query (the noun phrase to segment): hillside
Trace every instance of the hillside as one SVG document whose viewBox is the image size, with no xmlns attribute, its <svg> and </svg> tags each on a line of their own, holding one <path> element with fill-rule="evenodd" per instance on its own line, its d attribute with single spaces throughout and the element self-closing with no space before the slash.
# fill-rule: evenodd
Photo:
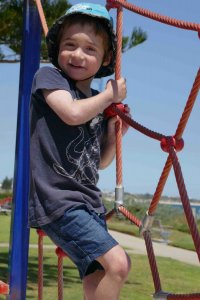
<svg viewBox="0 0 200 300">
<path fill-rule="evenodd" d="M 153 195 L 148 193 L 142 194 L 133 194 L 125 192 L 124 195 L 124 205 L 128 206 L 133 205 L 136 203 L 143 203 L 147 204 L 150 203 L 153 197 Z M 164 196 L 162 196 L 160 200 L 161 202 L 164 201 L 169 203 L 172 202 L 177 202 L 181 203 L 181 201 L 180 197 Z M 115 192 L 113 191 L 103 191 L 103 199 L 105 199 L 107 201 L 114 201 L 115 197 Z M 200 203 L 200 200 L 198 199 L 191 198 L 190 201 L 191 202 Z"/>
</svg>

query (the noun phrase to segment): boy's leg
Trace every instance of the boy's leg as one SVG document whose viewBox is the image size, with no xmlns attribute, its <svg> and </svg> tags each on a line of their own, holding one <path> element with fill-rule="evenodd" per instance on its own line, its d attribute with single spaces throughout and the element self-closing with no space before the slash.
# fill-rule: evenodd
<svg viewBox="0 0 200 300">
<path fill-rule="evenodd" d="M 104 218 L 104 214 L 100 215 L 90 211 L 84 207 L 67 210 L 64 215 L 55 221 L 42 227 L 49 237 L 53 240 L 55 244 L 63 249 L 77 266 L 81 277 L 83 276 L 83 283 L 86 300 L 117 300 L 119 297 L 120 290 L 128 275 L 130 268 L 130 259 L 123 250 L 106 230 L 106 226 Z M 98 270 L 92 273 L 91 271 L 95 269 L 99 269 L 99 266 L 95 265 L 95 261 L 101 264 L 103 271 Z"/>
<path fill-rule="evenodd" d="M 83 282 L 83 286 L 84 290 L 85 300 L 118 300 L 119 298 L 120 290 L 128 276 L 130 269 L 131 264 L 129 256 L 125 252 L 119 245 L 117 245 L 103 255 L 95 259 L 103 266 L 104 270 L 98 270 L 91 274 L 84 277 Z"/>
</svg>

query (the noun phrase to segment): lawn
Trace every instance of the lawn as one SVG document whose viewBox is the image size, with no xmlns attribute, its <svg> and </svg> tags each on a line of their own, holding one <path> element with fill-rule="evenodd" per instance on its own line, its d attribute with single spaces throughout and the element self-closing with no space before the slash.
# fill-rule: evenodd
<svg viewBox="0 0 200 300">
<path fill-rule="evenodd" d="M 200 273 L 199 267 L 184 264 L 171 259 L 162 258 L 158 258 L 157 261 L 159 269 L 163 290 L 173 293 L 185 293 L 198 292 Z M 147 257 L 142 255 L 131 255 L 132 265 L 132 269 L 127 282 L 122 290 L 120 300 L 150 300 L 152 295 L 154 292 L 154 288 L 148 262 Z M 57 299 L 57 258 L 53 249 L 45 249 L 44 256 L 44 291 L 43 289 L 44 300 L 53 300 Z M 79 278 L 77 270 L 71 261 L 67 258 L 64 259 L 64 300 L 72 300 L 83 299 L 81 282 Z M 27 294 L 26 299 L 37 299 L 37 272 L 38 268 L 37 259 L 37 249 L 30 249 L 29 258 Z M 7 280 L 6 276 L 7 272 L 7 249 L 1 247 L 0 264 L 1 274 L 1 279 L 5 281 Z"/>
<path fill-rule="evenodd" d="M 170 259 L 159 258 L 158 261 L 160 275 L 164 290 L 176 293 L 183 293 L 198 292 L 200 273 L 200 268 L 183 264 Z M 131 255 L 132 263 L 132 270 L 129 276 L 129 278 L 122 291 L 120 299 L 123 300 L 146 300 L 151 299 L 151 296 L 154 291 L 153 283 L 148 261 L 146 256 L 140 255 Z M 44 286 L 45 300 L 57 299 L 57 258 L 52 249 L 45 252 L 44 279 L 45 281 Z M 75 300 L 82 299 L 82 289 L 81 282 L 79 278 L 77 270 L 70 260 L 67 257 L 64 261 L 64 299 Z M 30 254 L 27 299 L 37 299 L 37 280 L 36 273 L 32 270 L 37 270 L 36 255 L 36 251 L 31 249 Z"/>
<path fill-rule="evenodd" d="M 195 267 L 196 266 L 189 265 L 170 259 L 158 257 L 157 261 L 163 290 L 173 293 L 194 293 L 200 291 L 199 285 L 200 273 L 199 266 Z M 152 299 L 152 295 L 154 292 L 154 287 L 147 257 L 142 255 L 131 255 L 132 265 L 132 269 L 127 282 L 124 287 L 121 294 L 120 300 L 145 300 Z M 44 288 L 43 293 L 44 295 L 43 300 L 53 300 L 57 299 L 57 258 L 54 249 L 44 249 Z M 68 258 L 64 258 L 64 300 L 76 300 L 83 299 L 81 282 L 76 268 Z M 37 249 L 33 248 L 30 248 L 29 255 L 28 273 L 27 294 L 26 299 L 37 299 L 37 280 L 38 262 Z M 0 280 L 7 282 L 8 270 L 8 247 L 0 247 Z M 8 243 L 9 241 L 10 216 L 0 215 L 0 243 Z M 108 224 L 112 229 L 116 229 L 138 235 L 138 229 L 134 226 L 124 220 L 118 221 L 114 219 Z M 37 244 L 37 235 L 35 230 L 31 230 L 30 244 Z M 52 243 L 45 236 L 44 241 L 47 245 Z M 186 238 L 184 242 L 187 246 L 188 243 Z M 5 299 L 5 296 L 0 296 L 0 299 Z M 187 237 L 188 234 L 180 233 Z"/>
</svg>

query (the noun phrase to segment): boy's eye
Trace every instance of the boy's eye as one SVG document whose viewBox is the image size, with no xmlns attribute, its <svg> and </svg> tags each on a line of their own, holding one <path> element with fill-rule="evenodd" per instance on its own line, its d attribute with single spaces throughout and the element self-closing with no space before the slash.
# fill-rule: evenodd
<svg viewBox="0 0 200 300">
<path fill-rule="evenodd" d="M 65 47 L 69 49 L 71 49 L 75 48 L 75 44 L 71 43 L 72 42 L 67 42 L 66 44 L 65 42 Z"/>
<path fill-rule="evenodd" d="M 87 50 L 91 52 L 95 52 L 97 50 L 95 48 L 91 47 L 87 47 Z"/>
</svg>

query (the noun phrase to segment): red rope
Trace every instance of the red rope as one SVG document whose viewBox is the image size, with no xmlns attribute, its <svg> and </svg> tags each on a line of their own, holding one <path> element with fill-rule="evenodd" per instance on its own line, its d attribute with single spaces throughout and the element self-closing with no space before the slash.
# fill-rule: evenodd
<svg viewBox="0 0 200 300">
<path fill-rule="evenodd" d="M 186 217 L 194 243 L 199 260 L 200 262 L 200 236 L 198 230 L 192 211 L 189 200 L 184 181 L 182 174 L 181 168 L 175 151 L 173 147 L 169 147 L 170 155 L 170 156 L 172 160 L 174 171 L 178 187 L 181 199 Z"/>
<path fill-rule="evenodd" d="M 116 183 L 117 187 L 122 187 L 123 183 L 122 168 L 122 121 L 119 119 L 116 123 L 115 127 L 116 133 Z"/>
<path fill-rule="evenodd" d="M 186 104 L 181 118 L 176 130 L 175 137 L 179 139 L 181 138 L 191 113 L 195 102 L 197 97 L 200 86 L 200 68 L 198 71 L 195 79 L 189 96 Z M 155 192 L 154 196 L 150 205 L 149 212 L 149 214 L 154 214 L 155 211 L 160 198 L 171 169 L 172 163 L 169 157 L 168 158 L 164 168 Z"/>
<path fill-rule="evenodd" d="M 173 166 L 183 206 L 188 223 L 194 242 L 197 254 L 200 261 L 200 237 L 192 212 L 179 163 L 176 154 L 175 149 L 178 151 L 182 149 L 184 144 L 182 139 L 182 135 L 184 131 L 199 91 L 200 83 L 200 70 L 199 70 L 196 77 L 186 105 L 174 136 L 169 138 L 146 128 L 125 115 L 124 112 L 115 106 L 113 107 L 118 116 L 131 126 L 137 130 L 150 137 L 161 141 L 161 145 L 162 149 L 170 154 L 166 162 L 153 198 L 149 208 L 149 215 L 153 215 L 155 211 L 171 169 L 173 163 Z M 173 19 L 150 12 L 146 10 L 142 10 L 133 5 L 120 0 L 111 0 L 108 4 L 111 8 L 113 4 L 119 4 L 126 8 L 161 22 L 174 26 L 191 30 L 195 30 L 200 32 L 200 25 L 181 21 Z M 149 231 L 143 233 L 145 241 L 154 284 L 156 293 L 160 292 L 162 289 L 155 257 Z M 184 299 L 195 300 L 200 299 L 200 294 L 176 295 L 169 294 L 166 299 Z M 135 224 L 139 226 L 142 225 L 140 221 L 122 206 L 119 206 L 119 211 Z M 173 142 L 168 152 L 167 150 L 167 145 L 168 141 Z"/>
<path fill-rule="evenodd" d="M 138 217 L 136 217 L 128 211 L 125 207 L 121 206 L 119 206 L 118 210 L 133 223 L 138 227 L 140 227 L 142 223 L 141 221 L 136 218 Z"/>
<path fill-rule="evenodd" d="M 135 121 L 131 118 L 129 116 L 125 115 L 123 111 L 116 106 L 113 106 L 113 109 L 117 114 L 123 120 L 132 127 L 138 131 L 142 133 L 147 136 L 157 140 L 161 141 L 161 139 L 165 137 L 165 135 L 155 132 L 147 128 Z"/>
<path fill-rule="evenodd" d="M 169 18 L 171 17 L 161 15 L 157 13 L 152 12 L 146 9 L 141 8 L 133 4 L 126 2 L 125 2 L 122 0 L 109 0 L 108 2 L 110 7 L 112 7 L 114 4 L 114 8 L 116 4 L 120 5 L 129 10 L 136 13 L 146 17 L 165 24 L 176 27 L 184 29 L 191 30 L 195 31 L 200 32 L 200 24 L 178 20 L 174 18 Z"/>
<path fill-rule="evenodd" d="M 150 205 L 148 212 L 149 212 L 149 215 L 154 215 L 155 211 L 161 196 L 166 182 L 170 172 L 172 165 L 171 160 L 168 156 L 168 158 L 166 162 L 161 175 L 157 186 L 151 202 Z"/>
<path fill-rule="evenodd" d="M 119 118 L 116 124 L 116 183 L 117 187 L 122 187 L 123 183 L 122 168 L 122 122 Z M 120 79 L 121 75 L 121 56 L 122 42 L 122 38 L 123 10 L 121 6 L 117 8 L 117 22 L 116 26 L 117 38 L 117 44 L 116 61 L 115 78 L 116 80 Z"/>
<path fill-rule="evenodd" d="M 63 258 L 62 256 L 58 256 L 58 298 L 59 300 L 63 300 Z"/>
<path fill-rule="evenodd" d="M 43 298 L 43 238 L 45 235 L 45 234 L 42 230 L 38 229 L 37 231 L 38 237 L 38 300 L 42 300 Z"/>
<path fill-rule="evenodd" d="M 187 123 L 193 108 L 195 102 L 200 88 L 200 67 L 195 78 L 195 79 L 189 96 L 184 110 L 181 118 L 176 131 L 175 136 L 175 137 L 180 138 L 181 138 Z"/>
<path fill-rule="evenodd" d="M 143 235 L 144 237 L 145 242 L 148 256 L 150 266 L 153 279 L 155 290 L 157 292 L 161 291 L 162 290 L 161 285 L 159 274 L 155 257 L 152 243 L 149 231 L 145 231 Z"/>
<path fill-rule="evenodd" d="M 62 300 L 64 299 L 63 294 L 63 257 L 65 257 L 68 255 L 59 247 L 57 247 L 56 250 L 56 254 L 58 258 L 58 300 Z"/>
<path fill-rule="evenodd" d="M 46 36 L 48 32 L 48 28 L 46 20 L 43 9 L 42 5 L 40 0 L 35 0 L 39 15 L 40 19 L 44 34 Z"/>
</svg>

